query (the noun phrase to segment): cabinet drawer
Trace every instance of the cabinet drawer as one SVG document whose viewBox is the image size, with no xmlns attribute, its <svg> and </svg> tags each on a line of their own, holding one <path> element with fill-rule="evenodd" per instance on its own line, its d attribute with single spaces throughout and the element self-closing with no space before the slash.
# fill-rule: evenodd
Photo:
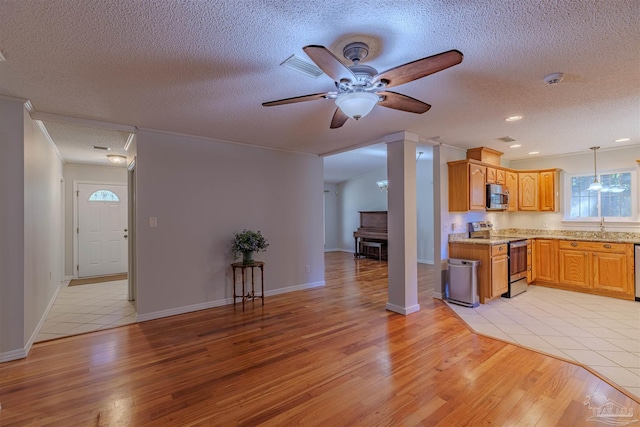
<svg viewBox="0 0 640 427">
<path fill-rule="evenodd" d="M 606 252 L 625 253 L 626 251 L 627 244 L 623 243 L 601 242 L 575 241 L 565 241 L 561 240 L 559 243 L 559 249 L 587 250 L 590 251 Z"/>
<path fill-rule="evenodd" d="M 504 255 L 506 255 L 508 251 L 507 250 L 507 244 L 498 244 L 500 245 L 495 245 L 491 246 L 491 256 Z"/>
</svg>

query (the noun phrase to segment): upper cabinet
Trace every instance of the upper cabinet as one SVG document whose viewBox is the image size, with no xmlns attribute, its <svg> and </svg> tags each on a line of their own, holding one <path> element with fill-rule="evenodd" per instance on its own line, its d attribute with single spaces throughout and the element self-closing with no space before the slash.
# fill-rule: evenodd
<svg viewBox="0 0 640 427">
<path fill-rule="evenodd" d="M 481 211 L 486 209 L 486 167 L 474 164 L 469 164 L 469 210 L 479 210 Z"/>
<path fill-rule="evenodd" d="M 539 206 L 538 199 L 539 194 L 538 185 L 538 172 L 518 172 L 518 210 L 523 211 L 537 211 Z"/>
<path fill-rule="evenodd" d="M 448 166 L 449 190 L 449 211 L 484 211 L 486 206 L 486 167 L 466 161 L 458 161 L 456 162 L 450 162 Z"/>
<path fill-rule="evenodd" d="M 509 193 L 509 203 L 507 211 L 512 212 L 518 210 L 518 173 L 510 171 L 505 171 L 506 176 L 505 181 L 505 185 Z"/>
<path fill-rule="evenodd" d="M 550 169 L 548 170 L 541 170 L 538 175 L 539 187 L 539 211 L 555 211 L 559 210 L 559 192 L 558 188 L 559 176 L 559 169 Z"/>
<path fill-rule="evenodd" d="M 500 184 L 505 186 L 509 193 L 509 204 L 506 210 L 510 212 L 519 211 L 559 211 L 559 169 L 554 169 L 519 171 L 506 168 L 500 166 L 500 157 L 503 153 L 484 147 L 467 150 L 467 160 L 448 162 L 449 188 L 449 211 L 453 212 L 466 211 L 486 211 L 486 184 Z"/>
</svg>

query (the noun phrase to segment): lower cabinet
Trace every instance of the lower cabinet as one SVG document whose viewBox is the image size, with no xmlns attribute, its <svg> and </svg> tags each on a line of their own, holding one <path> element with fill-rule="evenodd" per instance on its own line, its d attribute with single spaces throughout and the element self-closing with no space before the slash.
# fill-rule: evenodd
<svg viewBox="0 0 640 427">
<path fill-rule="evenodd" d="M 534 261 L 535 262 L 536 280 L 548 282 L 557 282 L 558 241 L 553 239 L 535 239 L 535 249 L 536 257 Z"/>
<path fill-rule="evenodd" d="M 484 304 L 487 301 L 499 297 L 508 290 L 508 249 L 506 244 L 499 244 L 495 245 L 454 242 L 449 242 L 449 258 L 455 258 L 473 260 L 480 260 L 481 263 L 478 268 L 478 294 L 480 303 Z"/>
<path fill-rule="evenodd" d="M 554 264 L 546 254 L 541 254 L 536 246 L 536 267 L 545 269 L 545 276 L 537 275 L 537 283 L 543 285 L 625 299 L 634 299 L 634 275 L 633 244 L 606 242 L 568 241 L 559 241 L 557 252 L 557 280 L 550 280 L 554 273 L 544 266 Z"/>
<path fill-rule="evenodd" d="M 499 296 L 508 291 L 508 280 L 509 259 L 506 253 L 504 255 L 494 256 L 491 259 L 491 296 L 495 297 Z"/>
</svg>

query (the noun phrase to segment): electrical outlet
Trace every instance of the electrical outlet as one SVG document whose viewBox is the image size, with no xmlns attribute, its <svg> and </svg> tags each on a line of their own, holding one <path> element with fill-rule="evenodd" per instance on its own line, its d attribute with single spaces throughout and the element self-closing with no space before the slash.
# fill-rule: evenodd
<svg viewBox="0 0 640 427">
<path fill-rule="evenodd" d="M 157 227 L 157 217 L 149 217 L 149 227 L 153 228 Z"/>
<path fill-rule="evenodd" d="M 305 265 L 305 271 L 306 273 L 310 273 L 310 265 Z"/>
<path fill-rule="evenodd" d="M 542 223 L 542 227 L 546 229 L 547 227 L 548 229 L 548 222 L 547 220 L 543 220 Z"/>
</svg>

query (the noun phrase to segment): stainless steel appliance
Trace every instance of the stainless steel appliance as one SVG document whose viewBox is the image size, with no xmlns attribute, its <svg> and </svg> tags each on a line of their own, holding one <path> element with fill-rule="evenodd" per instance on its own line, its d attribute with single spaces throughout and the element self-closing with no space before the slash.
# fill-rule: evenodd
<svg viewBox="0 0 640 427">
<path fill-rule="evenodd" d="M 636 301 L 640 301 L 640 245 L 635 245 L 636 250 L 634 258 L 634 263 L 635 261 L 634 267 L 636 270 Z"/>
<path fill-rule="evenodd" d="M 509 203 L 509 192 L 507 188 L 502 185 L 498 184 L 486 184 L 486 210 L 507 210 Z"/>
<path fill-rule="evenodd" d="M 468 223 L 469 238 L 486 238 L 486 239 L 490 238 L 490 233 L 493 227 L 492 223 L 488 221 L 477 221 Z"/>
<path fill-rule="evenodd" d="M 517 240 L 510 240 L 508 244 L 509 262 L 509 290 L 501 296 L 510 298 L 526 291 L 528 286 L 527 281 L 527 239 L 519 239 Z"/>
</svg>

